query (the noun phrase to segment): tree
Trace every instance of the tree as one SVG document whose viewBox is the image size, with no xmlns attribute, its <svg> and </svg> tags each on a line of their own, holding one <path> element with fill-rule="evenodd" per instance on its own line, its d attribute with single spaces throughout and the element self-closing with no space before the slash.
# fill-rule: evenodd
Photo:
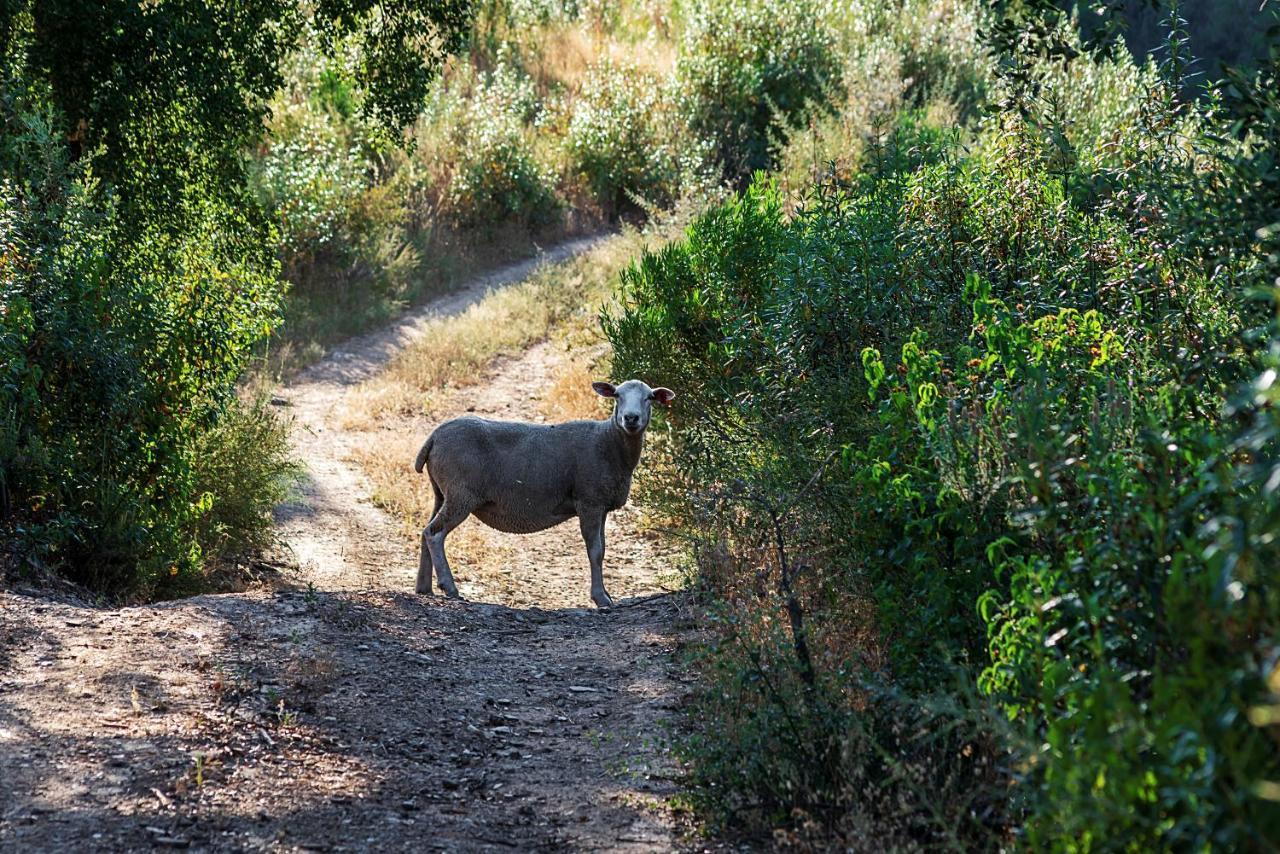
<svg viewBox="0 0 1280 854">
<path fill-rule="evenodd" d="M 0 0 L 0 528 L 17 548 L 99 586 L 146 583 L 196 571 L 204 559 L 199 535 L 231 486 L 203 481 L 197 455 L 236 404 L 233 391 L 254 346 L 278 322 L 281 294 L 267 221 L 246 188 L 246 153 L 263 135 L 268 99 L 281 84 L 281 66 L 310 18 L 332 50 L 352 39 L 364 60 L 350 72 L 366 112 L 391 136 L 416 114 L 445 55 L 461 46 L 469 14 L 469 0 L 227 0 Z"/>
</svg>

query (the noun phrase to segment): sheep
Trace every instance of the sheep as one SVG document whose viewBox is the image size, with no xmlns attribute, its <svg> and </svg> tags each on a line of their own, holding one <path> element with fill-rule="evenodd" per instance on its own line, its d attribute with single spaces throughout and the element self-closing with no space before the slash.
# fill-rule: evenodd
<svg viewBox="0 0 1280 854">
<path fill-rule="evenodd" d="M 592 600 L 601 609 L 614 605 L 603 584 L 604 530 L 606 515 L 626 504 L 654 401 L 668 407 L 676 394 L 667 388 L 652 388 L 636 378 L 616 386 L 606 382 L 592 382 L 595 393 L 616 400 L 612 417 L 606 421 L 580 420 L 551 425 L 501 421 L 465 416 L 447 421 L 434 430 L 417 455 L 414 469 L 421 474 L 425 466 L 434 494 L 435 505 L 428 525 L 423 529 L 416 592 L 430 595 L 433 567 L 443 593 L 456 599 L 459 595 L 443 548 L 447 535 L 471 514 L 492 528 L 508 533 L 534 533 L 578 516 L 590 566 Z"/>
</svg>

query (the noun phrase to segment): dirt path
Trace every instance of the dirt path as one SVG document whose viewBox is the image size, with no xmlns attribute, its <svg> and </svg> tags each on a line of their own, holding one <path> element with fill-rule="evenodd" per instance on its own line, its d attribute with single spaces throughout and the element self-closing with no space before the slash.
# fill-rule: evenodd
<svg viewBox="0 0 1280 854">
<path fill-rule="evenodd" d="M 412 589 L 411 560 L 406 562 L 401 539 L 392 533 L 386 516 L 372 505 L 370 484 L 352 462 L 353 452 L 369 438 L 343 429 L 343 417 L 351 389 L 374 377 L 397 352 L 428 333 L 437 319 L 461 313 L 492 289 L 526 279 L 540 263 L 555 263 L 591 248 L 599 238 L 585 238 L 564 243 L 537 258 L 501 269 L 412 312 L 390 326 L 347 342 L 298 376 L 281 395 L 294 421 L 293 443 L 299 457 L 307 463 L 309 474 L 299 501 L 281 509 L 279 534 L 294 560 L 314 585 L 325 590 L 376 588 Z M 407 459 L 412 461 L 416 446 Z"/>
<path fill-rule="evenodd" d="M 411 538 L 376 507 L 352 456 L 377 444 L 421 442 L 396 430 L 352 435 L 338 428 L 346 394 L 437 313 L 461 310 L 495 282 L 491 279 L 386 332 L 355 342 L 281 392 L 296 415 L 298 445 L 312 472 L 302 500 L 282 512 L 281 533 L 298 559 L 300 590 L 208 596 L 135 608 L 101 608 L 47 592 L 0 592 L 0 850 L 459 850 L 568 850 L 663 851 L 681 847 L 669 802 L 675 790 L 669 758 L 660 744 L 680 691 L 670 672 L 678 601 L 658 593 L 667 563 L 657 544 L 637 534 L 628 513 L 611 520 L 605 576 L 616 599 L 631 597 L 632 605 L 603 613 L 587 607 L 586 557 L 575 524 L 524 538 L 498 534 L 469 521 L 460 531 L 455 569 L 468 603 L 421 598 L 411 592 L 416 563 Z M 545 345 L 494 366 L 486 382 L 450 398 L 440 416 L 466 411 L 511 415 L 536 409 L 529 376 L 548 376 L 562 355 Z M 507 282 L 528 274 L 527 269 L 508 271 Z"/>
</svg>

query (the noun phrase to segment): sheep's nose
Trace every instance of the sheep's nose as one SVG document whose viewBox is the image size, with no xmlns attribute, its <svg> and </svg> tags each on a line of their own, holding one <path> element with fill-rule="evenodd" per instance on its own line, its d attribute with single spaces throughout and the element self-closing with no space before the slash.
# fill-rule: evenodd
<svg viewBox="0 0 1280 854">
<path fill-rule="evenodd" d="M 624 422 L 626 426 L 633 427 L 637 425 L 640 417 L 636 414 L 624 414 Z"/>
</svg>

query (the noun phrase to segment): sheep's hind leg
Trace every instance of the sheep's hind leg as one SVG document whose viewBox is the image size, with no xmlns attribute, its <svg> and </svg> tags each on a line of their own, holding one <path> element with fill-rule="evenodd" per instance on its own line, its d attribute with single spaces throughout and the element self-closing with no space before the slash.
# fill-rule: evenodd
<svg viewBox="0 0 1280 854">
<path fill-rule="evenodd" d="M 433 560 L 431 555 L 430 538 L 430 525 L 437 517 L 443 503 L 443 494 L 432 484 L 435 494 L 435 500 L 432 515 L 427 527 L 423 529 L 421 536 L 419 565 L 415 588 L 417 593 L 421 595 L 430 595 L 432 591 Z"/>
<path fill-rule="evenodd" d="M 603 560 L 605 547 L 604 538 L 604 527 L 606 512 L 594 510 L 584 510 L 579 513 L 581 531 L 586 545 L 591 572 L 591 598 L 599 608 L 612 608 L 614 603 L 604 588 L 603 575 Z"/>
<path fill-rule="evenodd" d="M 419 565 L 415 588 L 417 594 L 429 596 L 432 592 L 432 583 L 433 563 L 431 555 L 429 528 L 424 528 L 421 536 Z"/>
<path fill-rule="evenodd" d="M 446 595 L 453 598 L 460 598 L 445 553 L 444 544 L 446 536 L 470 515 L 472 508 L 462 504 L 451 498 L 447 498 L 424 532 L 429 548 L 431 561 L 441 588 Z"/>
</svg>

